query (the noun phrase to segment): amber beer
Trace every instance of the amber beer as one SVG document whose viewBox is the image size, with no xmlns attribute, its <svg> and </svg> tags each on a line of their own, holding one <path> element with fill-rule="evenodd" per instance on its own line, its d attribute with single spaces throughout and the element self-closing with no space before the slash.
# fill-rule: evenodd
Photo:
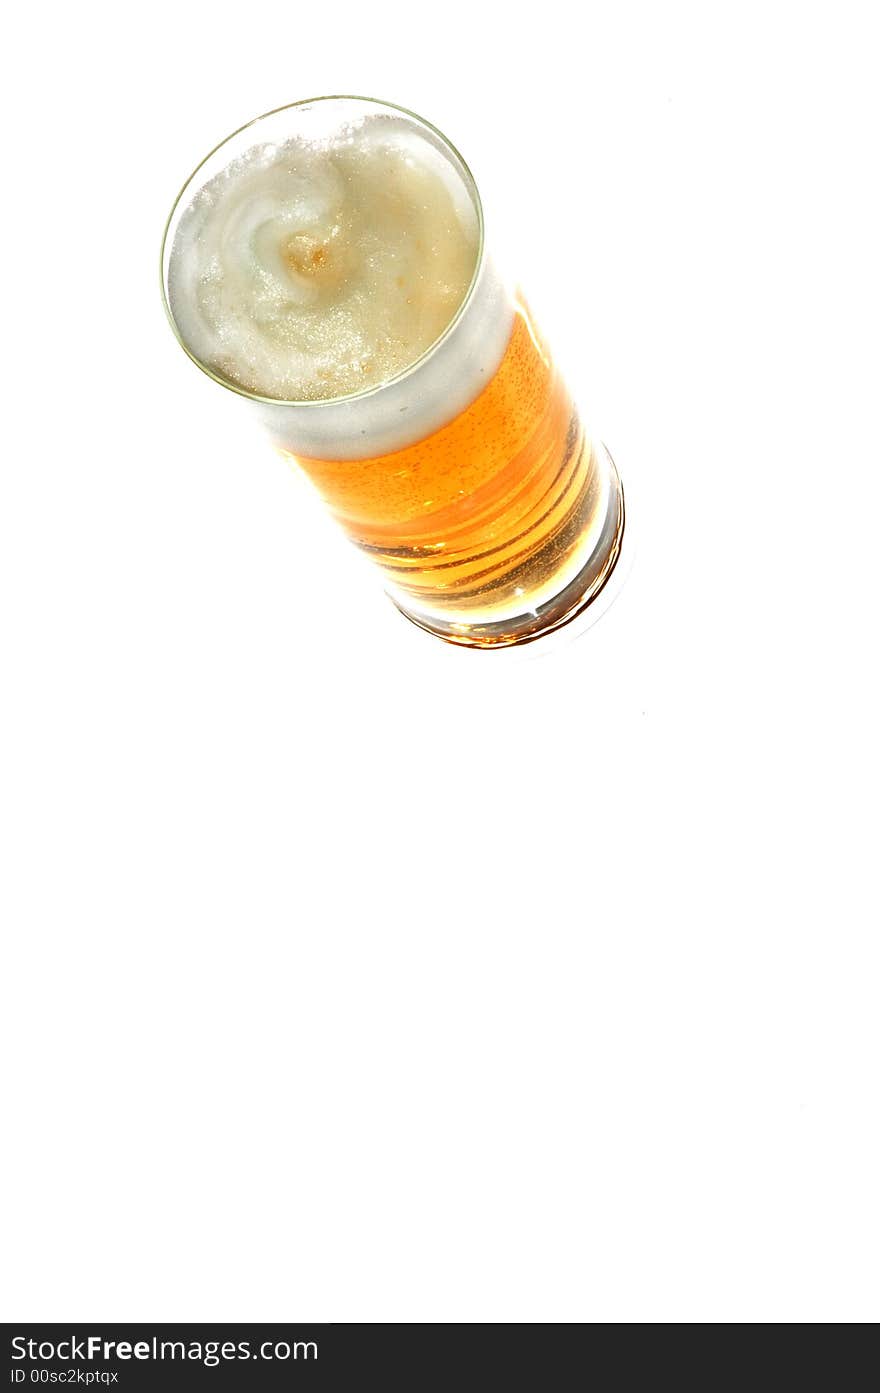
<svg viewBox="0 0 880 1393">
<path fill-rule="evenodd" d="M 189 354 L 211 375 L 254 401 L 275 443 L 305 471 L 351 540 L 380 566 L 389 596 L 418 625 L 454 643 L 490 648 L 528 641 L 560 626 L 589 606 L 611 575 L 620 552 L 624 526 L 623 494 L 616 469 L 604 447 L 589 437 L 523 297 L 509 293 L 485 251 L 480 200 L 463 160 L 435 129 L 396 108 L 349 99 L 326 99 L 272 113 L 217 148 L 173 231 L 180 254 L 163 262 L 173 324 Z M 309 129 L 294 146 L 282 146 L 292 118 Z M 256 128 L 269 122 L 269 138 L 254 155 Z M 236 261 L 228 247 L 237 235 L 242 245 Z M 251 293 L 253 256 L 262 257 Z"/>
<path fill-rule="evenodd" d="M 455 642 L 488 645 L 525 639 L 567 619 L 597 593 L 615 566 L 623 533 L 623 499 L 616 470 L 606 451 L 587 437 L 566 388 L 524 304 L 519 301 L 508 348 L 494 377 L 470 406 L 431 435 L 400 451 L 353 462 L 298 458 L 353 541 L 382 566 L 391 596 L 415 621 Z"/>
</svg>

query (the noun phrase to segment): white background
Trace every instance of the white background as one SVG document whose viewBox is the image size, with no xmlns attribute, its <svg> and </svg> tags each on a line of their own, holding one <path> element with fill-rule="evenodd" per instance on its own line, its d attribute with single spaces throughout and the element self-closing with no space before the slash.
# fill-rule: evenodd
<svg viewBox="0 0 880 1393">
<path fill-rule="evenodd" d="M 211 3 L 18 8 L 7 26 L 0 601 L 4 1101 L 2 1313 L 6 1319 L 867 1320 L 880 1316 L 877 868 L 878 343 L 877 42 L 870 4 L 364 4 Z M 445 129 L 469 160 L 584 411 L 613 449 L 638 516 L 639 555 L 619 600 L 590 632 L 544 656 L 468 653 L 428 639 L 403 621 L 235 400 L 189 364 L 162 317 L 158 241 L 176 189 L 213 143 L 258 112 L 311 94 L 364 91 L 414 107 Z"/>
</svg>

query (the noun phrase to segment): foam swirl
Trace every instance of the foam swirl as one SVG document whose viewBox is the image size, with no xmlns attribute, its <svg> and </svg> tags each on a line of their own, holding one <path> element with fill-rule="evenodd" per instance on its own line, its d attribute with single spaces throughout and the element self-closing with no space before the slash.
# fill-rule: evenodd
<svg viewBox="0 0 880 1393">
<path fill-rule="evenodd" d="M 176 323 L 191 352 L 214 371 L 253 393 L 286 401 L 326 400 L 363 391 L 392 378 L 416 361 L 442 333 L 464 300 L 476 266 L 479 236 L 477 212 L 460 176 L 443 154 L 401 121 L 384 116 L 367 117 L 320 142 L 296 138 L 252 147 L 204 185 L 179 220 L 168 270 L 169 301 Z"/>
</svg>

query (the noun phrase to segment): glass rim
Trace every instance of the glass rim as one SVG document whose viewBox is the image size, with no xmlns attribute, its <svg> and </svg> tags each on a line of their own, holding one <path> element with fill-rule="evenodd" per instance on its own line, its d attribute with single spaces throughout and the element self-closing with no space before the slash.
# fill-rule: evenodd
<svg viewBox="0 0 880 1393">
<path fill-rule="evenodd" d="M 406 378 L 426 363 L 448 338 L 460 321 L 472 301 L 483 266 L 485 253 L 485 231 L 483 207 L 477 183 L 469 166 L 453 142 L 435 125 L 409 108 L 380 98 L 353 94 L 329 94 L 286 103 L 254 117 L 219 141 L 195 166 L 177 193 L 164 227 L 160 251 L 160 279 L 163 307 L 176 339 L 192 362 L 211 379 L 223 387 L 248 400 L 279 407 L 318 408 L 363 400 Z M 365 103 L 398 112 L 431 131 L 456 159 L 466 177 L 477 215 L 478 231 L 477 251 L 473 273 L 460 305 L 442 331 L 414 361 L 399 372 L 366 389 L 333 397 L 303 399 L 272 397 L 248 390 L 218 373 L 193 352 L 182 336 L 170 306 L 165 271 L 165 259 L 171 225 L 186 193 L 199 171 L 225 146 L 252 127 L 283 112 L 320 103 L 344 101 Z"/>
</svg>

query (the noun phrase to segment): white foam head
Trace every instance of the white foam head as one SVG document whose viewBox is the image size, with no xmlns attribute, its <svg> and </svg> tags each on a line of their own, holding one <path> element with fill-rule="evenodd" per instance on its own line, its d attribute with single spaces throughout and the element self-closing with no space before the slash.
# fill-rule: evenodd
<svg viewBox="0 0 880 1393">
<path fill-rule="evenodd" d="M 457 153 L 433 128 L 399 109 L 361 99 L 333 98 L 295 105 L 261 118 L 222 144 L 199 168 L 180 194 L 166 233 L 163 268 L 167 305 L 180 340 L 201 367 L 233 389 L 257 399 L 274 436 L 294 452 L 337 458 L 388 452 L 435 429 L 470 402 L 498 365 L 511 330 L 510 304 L 482 251 L 482 213 L 473 180 Z"/>
</svg>

